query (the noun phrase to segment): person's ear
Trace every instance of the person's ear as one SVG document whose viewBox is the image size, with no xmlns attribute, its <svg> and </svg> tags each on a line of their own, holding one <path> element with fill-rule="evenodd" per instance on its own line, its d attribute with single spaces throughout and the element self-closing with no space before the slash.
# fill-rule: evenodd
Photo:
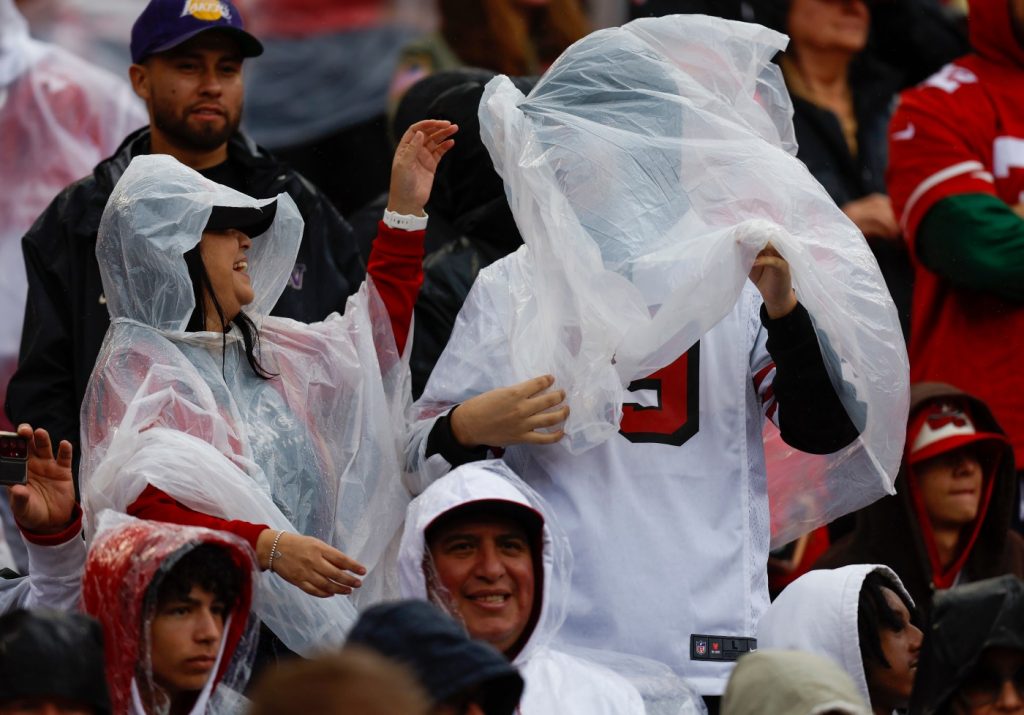
<svg viewBox="0 0 1024 715">
<path fill-rule="evenodd" d="M 144 64 L 132 64 L 129 68 L 129 76 L 133 90 L 138 97 L 148 104 L 151 96 L 151 89 L 149 72 L 149 68 Z"/>
</svg>

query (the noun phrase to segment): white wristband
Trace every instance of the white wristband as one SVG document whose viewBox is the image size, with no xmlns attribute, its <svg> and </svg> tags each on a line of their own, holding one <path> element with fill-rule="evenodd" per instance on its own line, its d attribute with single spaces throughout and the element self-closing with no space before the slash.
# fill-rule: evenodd
<svg viewBox="0 0 1024 715">
<path fill-rule="evenodd" d="M 401 214 L 385 209 L 383 219 L 386 226 L 393 229 L 412 231 L 425 230 L 429 218 L 424 211 L 424 216 L 418 216 L 405 214 Z"/>
</svg>

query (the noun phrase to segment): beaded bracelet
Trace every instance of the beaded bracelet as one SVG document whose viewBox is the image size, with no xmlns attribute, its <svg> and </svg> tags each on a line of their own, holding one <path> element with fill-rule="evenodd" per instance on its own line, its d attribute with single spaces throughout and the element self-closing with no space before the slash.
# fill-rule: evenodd
<svg viewBox="0 0 1024 715">
<path fill-rule="evenodd" d="M 269 572 L 274 573 L 273 564 L 275 557 L 281 557 L 282 555 L 277 549 L 279 541 L 285 530 L 279 530 L 279 531 L 272 545 L 271 553 L 269 557 L 268 568 Z"/>
</svg>

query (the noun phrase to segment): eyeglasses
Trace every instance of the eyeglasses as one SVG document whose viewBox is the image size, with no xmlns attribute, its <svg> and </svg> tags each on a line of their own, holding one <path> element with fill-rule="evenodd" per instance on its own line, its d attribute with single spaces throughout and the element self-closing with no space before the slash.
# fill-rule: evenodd
<svg viewBox="0 0 1024 715">
<path fill-rule="evenodd" d="M 1005 682 L 1010 681 L 1020 696 L 1024 699 L 1024 665 L 1020 665 L 1015 672 L 1000 672 L 991 668 L 981 667 L 974 670 L 965 678 L 959 690 L 959 695 L 966 705 L 972 708 L 984 707 L 996 702 L 999 698 Z"/>
</svg>

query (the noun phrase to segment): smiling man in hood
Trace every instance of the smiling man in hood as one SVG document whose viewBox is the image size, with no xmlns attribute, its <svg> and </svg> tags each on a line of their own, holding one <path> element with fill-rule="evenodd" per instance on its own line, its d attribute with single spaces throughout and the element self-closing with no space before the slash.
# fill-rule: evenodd
<svg viewBox="0 0 1024 715">
<path fill-rule="evenodd" d="M 226 532 L 118 517 L 108 514 L 89 553 L 83 583 L 84 610 L 99 620 L 104 632 L 106 672 L 113 712 L 134 715 L 223 713 L 237 704 L 251 672 L 259 621 L 251 611 L 256 573 L 254 553 L 244 541 Z"/>
<path fill-rule="evenodd" d="M 1024 91 L 1024 0 L 970 0 L 969 32 L 973 52 L 947 65 L 922 84 L 903 93 L 889 128 L 890 164 L 886 181 L 915 266 L 911 337 L 909 347 L 912 382 L 939 381 L 958 386 L 983 400 L 1004 428 L 1015 450 L 1018 478 L 1024 470 L 1024 374 L 1017 363 L 1024 348 Z"/>
<path fill-rule="evenodd" d="M 543 507 L 539 497 L 502 462 L 495 460 L 465 464 L 434 483 L 409 505 L 399 553 L 400 589 L 405 597 L 431 600 L 462 622 L 469 634 L 498 648 L 519 669 L 526 683 L 519 709 L 525 715 L 552 713 L 600 715 L 644 712 L 644 704 L 637 690 L 622 677 L 583 659 L 551 648 L 550 641 L 565 618 L 572 558 L 565 535 Z"/>
</svg>

